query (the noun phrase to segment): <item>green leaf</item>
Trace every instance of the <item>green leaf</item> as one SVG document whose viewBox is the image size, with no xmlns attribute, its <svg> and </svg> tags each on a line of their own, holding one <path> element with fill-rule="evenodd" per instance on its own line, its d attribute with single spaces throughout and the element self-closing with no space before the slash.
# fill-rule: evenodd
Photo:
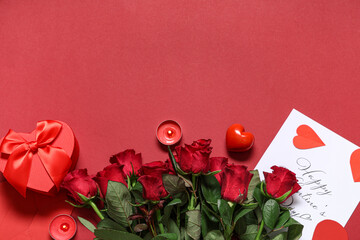
<svg viewBox="0 0 360 240">
<path fill-rule="evenodd" d="M 172 195 L 173 199 L 177 199 L 176 198 L 181 200 L 181 203 L 178 205 L 182 206 L 187 205 L 187 204 L 190 200 L 189 193 L 186 191 L 181 193 L 175 194 L 173 197 Z"/>
<path fill-rule="evenodd" d="M 168 147 L 168 151 L 171 163 L 172 163 L 172 167 L 173 167 L 176 174 L 178 174 L 179 170 L 182 170 L 178 168 L 176 160 L 172 152 L 170 145 L 166 146 Z"/>
<path fill-rule="evenodd" d="M 271 197 L 267 192 L 266 188 L 266 184 L 265 181 L 262 181 L 260 184 L 260 190 L 264 197 L 265 196 L 270 198 Z"/>
<path fill-rule="evenodd" d="M 293 189 L 290 190 L 284 194 L 280 197 L 276 198 L 275 200 L 280 203 L 282 202 L 291 194 L 292 190 Z"/>
<path fill-rule="evenodd" d="M 260 205 L 257 203 L 249 203 L 247 204 L 242 204 L 242 207 L 248 209 L 255 209 Z"/>
<path fill-rule="evenodd" d="M 302 235 L 303 225 L 299 224 L 300 225 L 293 225 L 288 228 L 288 236 L 287 240 L 296 240 L 300 239 L 300 238 Z"/>
<path fill-rule="evenodd" d="M 224 237 L 222 233 L 218 230 L 212 230 L 214 231 L 210 231 L 205 237 L 204 240 L 224 240 Z"/>
<path fill-rule="evenodd" d="M 280 208 L 278 203 L 273 199 L 269 199 L 264 205 L 262 213 L 265 224 L 267 226 L 271 229 L 274 229 L 280 213 Z"/>
<path fill-rule="evenodd" d="M 77 205 L 67 200 L 64 201 L 74 207 L 78 208 L 82 208 L 88 206 L 88 204 L 84 203 L 86 204 Z"/>
<path fill-rule="evenodd" d="M 84 203 L 87 203 L 90 199 L 85 196 L 82 194 L 78 192 L 76 192 L 77 194 Z"/>
<path fill-rule="evenodd" d="M 202 217 L 205 213 L 206 214 L 206 215 L 210 221 L 218 223 L 219 222 L 219 218 L 221 218 L 217 215 L 214 215 L 213 211 L 206 205 L 208 204 L 205 204 L 205 203 L 201 205 L 201 210 L 203 214 L 202 215 Z"/>
<path fill-rule="evenodd" d="M 182 170 L 180 169 L 182 168 L 176 167 L 177 172 L 181 175 L 185 176 L 190 174 L 191 173 L 187 173 Z"/>
<path fill-rule="evenodd" d="M 261 181 L 260 180 L 259 174 L 258 170 L 251 170 L 253 171 L 249 171 L 253 174 L 253 176 L 249 184 L 248 190 L 247 199 L 245 202 L 245 203 L 249 203 L 253 201 L 254 199 L 254 198 L 253 194 L 256 187 Z"/>
<path fill-rule="evenodd" d="M 154 240 L 177 240 L 178 237 L 177 236 L 175 233 L 163 233 L 165 234 L 160 234 L 156 236 L 153 238 L 151 239 Z"/>
<path fill-rule="evenodd" d="M 254 190 L 253 195 L 254 199 L 258 202 L 260 206 L 262 206 L 264 201 L 264 197 L 261 192 L 260 188 L 256 187 Z"/>
<path fill-rule="evenodd" d="M 235 208 L 231 208 L 226 200 L 222 199 L 218 199 L 218 207 L 220 214 L 221 217 L 225 225 L 231 225 L 233 210 Z"/>
<path fill-rule="evenodd" d="M 237 235 L 239 236 L 245 233 L 248 223 L 247 225 L 245 217 L 240 218 L 238 221 L 237 221 L 234 229 Z"/>
<path fill-rule="evenodd" d="M 290 216 L 290 212 L 288 210 L 286 211 L 285 211 L 282 213 L 281 214 L 279 217 L 278 221 L 275 227 L 275 229 L 279 229 L 279 228 L 283 227 L 284 224 L 289 220 Z"/>
<path fill-rule="evenodd" d="M 190 236 L 186 233 L 186 230 L 183 226 L 180 231 L 180 239 L 183 240 L 191 240 Z"/>
<path fill-rule="evenodd" d="M 193 240 L 197 240 L 200 239 L 201 235 L 201 212 L 197 209 L 193 210 L 191 210 L 186 212 L 186 220 L 185 224 L 186 230 L 186 234 L 192 238 Z"/>
<path fill-rule="evenodd" d="M 136 182 L 134 186 L 134 187 L 131 188 L 131 193 L 133 196 L 135 200 L 135 202 L 140 203 L 146 202 L 145 201 L 142 196 L 143 188 L 142 184 L 140 182 Z"/>
<path fill-rule="evenodd" d="M 250 212 L 243 217 L 245 219 L 246 225 L 251 225 L 256 224 L 256 225 L 260 223 L 262 219 L 261 210 L 262 209 L 259 208 L 255 209 L 255 211 L 251 212 Z M 260 216 L 259 216 L 255 213 L 258 211 L 260 212 Z"/>
<path fill-rule="evenodd" d="M 141 183 L 136 181 L 134 185 L 131 187 L 131 191 L 137 191 L 142 192 L 143 191 L 143 187 Z"/>
<path fill-rule="evenodd" d="M 236 214 L 234 220 L 234 224 L 236 224 L 239 219 L 244 216 L 248 213 L 253 211 L 255 209 L 252 209 L 248 208 L 250 209 L 242 208 L 244 209 L 240 209 L 242 210 Z"/>
<path fill-rule="evenodd" d="M 175 239 L 180 240 L 180 231 L 177 225 L 174 220 L 170 219 L 169 220 L 167 224 L 167 231 L 168 233 L 172 233 L 176 234 L 177 238 Z"/>
<path fill-rule="evenodd" d="M 301 224 L 299 222 L 292 218 L 288 218 L 290 219 L 284 224 L 284 227 L 290 227 L 292 225 L 296 225 Z"/>
<path fill-rule="evenodd" d="M 216 212 L 218 211 L 217 204 L 218 199 L 222 198 L 221 197 L 221 190 L 220 185 L 218 181 L 215 176 L 201 176 L 201 190 L 205 200 L 214 210 Z"/>
<path fill-rule="evenodd" d="M 210 212 L 210 208 L 205 205 L 207 204 L 204 203 L 201 208 L 201 228 L 203 239 L 211 230 L 215 230 L 219 229 L 219 220 L 214 214 Z"/>
<path fill-rule="evenodd" d="M 221 170 L 216 170 L 218 171 L 209 172 L 205 174 L 202 174 L 208 176 L 212 175 L 212 176 L 217 174 L 221 172 Z"/>
<path fill-rule="evenodd" d="M 257 221 L 257 222 L 255 223 L 260 224 L 263 218 L 262 210 L 259 206 L 259 208 L 256 208 L 253 213 L 254 213 L 255 217 Z M 251 215 L 249 214 L 247 215 L 245 216 L 247 216 Z"/>
<path fill-rule="evenodd" d="M 94 229 L 96 229 L 96 227 L 89 221 L 83 218 L 78 216 L 78 219 L 82 225 L 83 225 L 90 231 L 94 233 Z"/>
<path fill-rule="evenodd" d="M 271 239 L 274 240 L 287 240 L 288 239 L 287 236 L 287 232 L 283 232 L 277 235 L 273 238 Z"/>
<path fill-rule="evenodd" d="M 256 237 L 258 230 L 258 226 L 256 225 L 248 225 L 246 229 L 246 232 L 242 235 L 240 237 L 241 240 L 254 240 Z"/>
<path fill-rule="evenodd" d="M 143 240 L 151 240 L 153 236 L 152 235 L 149 231 L 143 238 Z"/>
<path fill-rule="evenodd" d="M 106 197 L 106 201 L 108 208 L 107 212 L 110 217 L 118 223 L 125 227 L 131 227 L 132 221 L 127 218 L 133 214 L 133 209 L 131 203 L 130 205 L 131 199 L 131 195 L 129 191 L 124 184 L 117 182 L 109 181 L 107 191 Z"/>
<path fill-rule="evenodd" d="M 287 240 L 299 240 L 302 235 L 303 225 L 302 225 L 298 222 L 292 218 L 291 218 L 286 222 L 285 226 L 288 227 L 288 234 Z"/>
<path fill-rule="evenodd" d="M 109 218 L 106 217 L 97 224 L 97 228 L 100 229 L 111 229 L 123 231 L 126 231 L 126 229 L 119 224 Z"/>
<path fill-rule="evenodd" d="M 142 240 L 142 238 L 134 234 L 126 232 L 109 229 L 95 229 L 94 234 L 95 232 L 95 236 L 104 240 L 114 240 L 118 239 L 135 240 Z"/>
<path fill-rule="evenodd" d="M 161 221 L 163 224 L 167 224 L 168 221 L 170 217 L 172 209 L 173 209 L 173 207 L 177 205 L 182 203 L 183 202 L 179 199 L 175 198 L 164 207 L 164 213 L 161 219 Z"/>
<path fill-rule="evenodd" d="M 164 188 L 165 188 L 167 192 L 169 192 L 171 196 L 173 196 L 178 193 L 180 193 L 186 191 L 185 183 L 184 180 L 177 176 L 175 175 L 165 174 L 162 176 L 163 182 Z"/>
<path fill-rule="evenodd" d="M 185 184 L 185 185 L 187 188 L 191 188 L 193 187 L 192 182 L 192 180 L 188 178 L 191 178 L 191 176 L 188 176 L 178 175 L 180 178 L 184 180 Z"/>
</svg>

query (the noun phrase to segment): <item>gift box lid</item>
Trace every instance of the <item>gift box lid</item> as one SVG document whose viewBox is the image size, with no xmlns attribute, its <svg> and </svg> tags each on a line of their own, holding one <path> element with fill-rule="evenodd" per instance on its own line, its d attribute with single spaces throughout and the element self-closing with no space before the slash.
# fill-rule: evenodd
<svg viewBox="0 0 360 240">
<path fill-rule="evenodd" d="M 30 174 L 28 181 L 27 188 L 28 188 L 41 193 L 53 195 L 56 191 L 56 187 L 45 169 L 38 155 L 34 153 L 32 160 Z M 74 168 L 76 164 L 79 154 L 79 147 L 76 139 L 74 134 L 72 130 L 66 123 L 60 121 L 56 121 L 62 124 L 62 127 L 58 135 L 55 139 L 51 144 L 53 146 L 62 148 L 70 158 L 72 160 L 72 164 L 70 170 Z M 18 133 L 27 141 L 34 141 L 35 139 L 36 129 L 30 133 Z M 4 172 L 7 161 L 9 155 L 2 153 L 0 159 L 0 171 Z M 2 137 L 1 142 L 4 141 Z"/>
</svg>

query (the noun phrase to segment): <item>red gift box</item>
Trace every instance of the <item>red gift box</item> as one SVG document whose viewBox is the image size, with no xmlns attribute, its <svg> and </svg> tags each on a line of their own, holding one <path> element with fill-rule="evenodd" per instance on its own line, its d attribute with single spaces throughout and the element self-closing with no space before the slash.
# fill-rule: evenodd
<svg viewBox="0 0 360 240">
<path fill-rule="evenodd" d="M 75 167 L 79 154 L 79 146 L 72 130 L 65 122 L 50 120 L 38 122 L 35 130 L 30 133 L 17 133 L 10 129 L 8 133 L 1 141 L 0 149 L 1 153 L 0 162 L 0 170 L 6 179 L 21 195 L 26 196 L 26 189 L 30 189 L 37 192 L 48 195 L 53 195 L 57 193 L 61 182 L 67 173 Z"/>
</svg>

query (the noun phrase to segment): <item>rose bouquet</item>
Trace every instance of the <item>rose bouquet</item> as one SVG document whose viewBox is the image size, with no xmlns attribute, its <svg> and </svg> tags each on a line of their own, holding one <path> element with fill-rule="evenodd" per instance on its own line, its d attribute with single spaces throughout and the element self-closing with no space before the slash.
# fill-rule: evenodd
<svg viewBox="0 0 360 240">
<path fill-rule="evenodd" d="M 62 185 L 67 190 L 74 203 L 68 202 L 76 207 L 92 207 L 100 219 L 96 227 L 86 219 L 79 217 L 79 221 L 96 235 L 95 239 L 110 240 L 122 239 L 133 240 L 149 239 L 156 240 L 195 240 L 199 239 L 212 240 L 228 240 L 232 239 L 249 240 L 271 239 L 282 240 L 294 240 L 300 238 L 303 226 L 291 217 L 289 210 L 280 204 L 300 189 L 294 173 L 285 168 L 272 166 L 273 173 L 264 173 L 265 181 L 260 181 L 258 170 L 248 171 L 246 166 L 229 164 L 227 159 L 222 157 L 210 157 L 211 151 L 210 140 L 198 140 L 189 145 L 175 147 L 175 154 L 169 149 L 169 159 L 164 162 L 158 161 L 142 164 L 141 154 L 135 154 L 135 150 L 127 150 L 111 157 L 109 165 L 99 172 L 94 177 L 90 177 L 85 169 L 73 171 L 66 176 Z"/>
</svg>

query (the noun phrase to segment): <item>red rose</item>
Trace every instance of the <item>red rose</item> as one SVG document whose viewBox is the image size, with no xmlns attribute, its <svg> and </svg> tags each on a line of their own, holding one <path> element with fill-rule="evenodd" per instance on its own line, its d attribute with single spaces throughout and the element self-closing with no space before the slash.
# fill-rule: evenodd
<svg viewBox="0 0 360 240">
<path fill-rule="evenodd" d="M 126 176 L 123 171 L 124 165 L 119 165 L 118 163 L 114 163 L 104 168 L 103 171 L 98 172 L 95 178 L 94 179 L 98 184 L 100 188 L 103 197 L 105 197 L 107 191 L 108 181 L 122 182 L 126 187 L 128 185 L 127 184 L 125 180 Z"/>
<path fill-rule="evenodd" d="M 210 172 L 218 171 L 219 170 L 223 170 L 228 163 L 228 159 L 224 157 L 213 157 L 209 159 L 209 165 L 210 163 L 209 169 L 210 167 Z M 214 175 L 216 177 L 220 184 L 221 186 L 221 172 Z"/>
<path fill-rule="evenodd" d="M 250 182 L 252 178 L 253 174 L 248 171 L 246 166 L 241 165 L 237 165 L 231 164 L 232 165 L 227 165 L 221 173 L 221 181 L 222 179 L 221 188 L 221 195 L 223 199 L 234 202 L 241 203 L 246 200 L 248 188 Z"/>
<path fill-rule="evenodd" d="M 295 173 L 294 173 L 289 170 L 285 168 L 276 166 L 273 166 L 270 168 L 274 171 L 271 173 L 264 172 L 267 193 L 273 197 L 274 198 L 279 198 L 292 189 L 291 193 L 290 194 L 284 201 L 289 197 L 301 189 L 300 185 L 297 182 L 296 176 Z"/>
<path fill-rule="evenodd" d="M 62 183 L 61 187 L 67 190 L 68 192 L 69 197 L 70 197 L 78 204 L 84 204 L 84 203 L 80 198 L 77 193 L 79 193 L 83 195 L 88 198 L 90 198 L 97 195 L 98 191 L 96 183 L 88 174 L 86 169 L 77 169 L 67 174 L 64 179 Z"/>
<path fill-rule="evenodd" d="M 143 175 L 137 180 L 142 184 L 143 188 L 143 198 L 146 199 L 154 201 L 158 201 L 162 198 L 166 197 L 168 194 L 163 185 L 162 177 L 158 175 Z"/>
<path fill-rule="evenodd" d="M 110 158 L 110 162 L 113 163 L 119 163 L 120 165 L 124 165 L 123 172 L 130 177 L 133 172 L 133 168 L 136 176 L 140 173 L 138 172 L 142 165 L 142 160 L 141 153 L 135 154 L 135 152 L 133 149 L 129 149 L 114 155 Z"/>
<path fill-rule="evenodd" d="M 159 161 L 155 161 L 142 165 L 142 167 L 140 169 L 140 175 L 159 175 L 161 178 L 162 174 L 166 174 L 170 172 L 168 164 L 166 164 L 166 162 Z"/>
<path fill-rule="evenodd" d="M 166 165 L 169 170 L 169 174 L 176 175 L 176 173 L 170 160 L 171 159 L 167 159 L 165 162 Z"/>
<path fill-rule="evenodd" d="M 195 141 L 190 145 L 185 145 L 185 147 L 180 146 L 176 147 L 177 159 L 179 165 L 182 171 L 189 173 L 189 172 L 197 174 L 198 173 L 205 173 L 209 171 L 209 156 L 211 153 L 212 147 L 209 147 L 211 140 L 207 140 L 201 139 L 202 140 Z"/>
</svg>

